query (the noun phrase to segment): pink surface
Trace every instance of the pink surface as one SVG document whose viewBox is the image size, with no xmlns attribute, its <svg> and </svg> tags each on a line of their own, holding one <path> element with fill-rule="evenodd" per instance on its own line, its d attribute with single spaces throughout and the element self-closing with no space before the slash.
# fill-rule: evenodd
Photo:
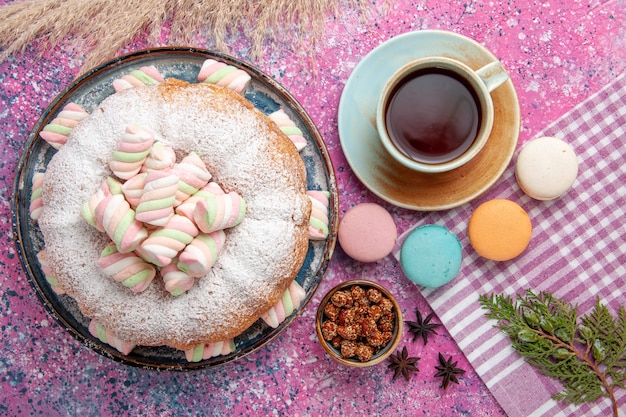
<svg viewBox="0 0 626 417">
<path fill-rule="evenodd" d="M 425 347 L 406 332 L 399 346 L 406 346 L 412 356 L 420 356 L 419 371 L 408 383 L 401 378 L 393 382 L 385 364 L 365 369 L 343 368 L 326 356 L 314 337 L 314 312 L 324 293 L 342 280 L 364 277 L 380 282 L 394 293 L 409 321 L 416 306 L 424 315 L 432 311 L 420 293 L 403 275 L 397 262 L 391 256 L 375 264 L 362 264 L 348 258 L 338 246 L 328 272 L 313 300 L 289 329 L 268 346 L 232 364 L 215 369 L 182 374 L 153 372 L 119 365 L 90 351 L 70 336 L 46 312 L 26 278 L 16 253 L 11 225 L 11 198 L 16 164 L 28 134 L 45 108 L 75 77 L 84 57 L 69 46 L 49 50 L 41 58 L 31 49 L 0 64 L 0 125 L 3 144 L 0 156 L 0 215 L 2 251 L 0 257 L 0 414 L 15 415 L 245 415 L 375 415 L 500 416 L 505 415 L 444 328 Z M 338 178 L 341 214 L 356 203 L 375 202 L 389 209 L 401 233 L 416 222 L 428 220 L 429 214 L 400 209 L 384 203 L 367 191 L 352 173 L 342 153 L 337 132 L 337 106 L 344 85 L 356 63 L 373 48 L 393 36 L 420 29 L 446 29 L 474 38 L 493 52 L 508 70 L 519 95 L 522 118 L 520 145 L 626 69 L 626 2 L 622 0 L 556 0 L 548 1 L 506 0 L 458 2 L 401 0 L 393 2 L 387 15 L 373 9 L 363 21 L 355 10 L 340 8 L 336 17 L 327 18 L 325 39 L 316 47 L 314 61 L 299 57 L 282 46 L 266 46 L 264 57 L 256 62 L 259 68 L 277 79 L 299 100 L 319 128 L 330 151 Z M 437 352 L 454 357 L 467 372 L 444 392 L 434 378 Z M 234 41 L 231 53 L 247 60 L 247 43 Z M 210 48 L 212 44 L 201 39 L 193 46 Z M 134 48 L 158 46 L 138 42 Z"/>
</svg>

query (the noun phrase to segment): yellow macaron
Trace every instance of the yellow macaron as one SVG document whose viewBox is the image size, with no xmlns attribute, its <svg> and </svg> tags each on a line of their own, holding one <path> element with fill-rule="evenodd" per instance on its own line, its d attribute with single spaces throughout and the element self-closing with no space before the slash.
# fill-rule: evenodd
<svg viewBox="0 0 626 417">
<path fill-rule="evenodd" d="M 495 261 L 507 261 L 520 255 L 527 247 L 530 241 L 532 233 L 532 225 L 529 217 L 525 210 L 513 201 L 502 199 L 494 199 L 481 204 L 471 216 L 468 227 L 468 235 L 471 245 L 480 256 Z"/>
</svg>

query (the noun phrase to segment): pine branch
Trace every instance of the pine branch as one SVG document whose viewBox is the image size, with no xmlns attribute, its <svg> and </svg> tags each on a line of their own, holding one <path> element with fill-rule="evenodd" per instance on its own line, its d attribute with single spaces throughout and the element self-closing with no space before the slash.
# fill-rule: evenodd
<svg viewBox="0 0 626 417">
<path fill-rule="evenodd" d="M 535 293 L 529 289 L 522 295 L 518 295 L 515 301 L 510 296 L 493 294 L 479 296 L 479 302 L 486 311 L 485 316 L 496 321 L 496 326 L 511 339 L 513 348 L 541 373 L 558 380 L 563 384 L 563 390 L 553 395 L 553 399 L 577 405 L 582 403 L 593 402 L 602 397 L 608 397 L 612 403 L 614 416 L 617 417 L 617 405 L 614 393 L 615 388 L 625 388 L 626 374 L 626 310 L 620 305 L 617 318 L 613 317 L 606 307 L 598 299 L 592 312 L 581 317 L 579 324 L 577 307 L 558 299 L 546 292 Z"/>
</svg>

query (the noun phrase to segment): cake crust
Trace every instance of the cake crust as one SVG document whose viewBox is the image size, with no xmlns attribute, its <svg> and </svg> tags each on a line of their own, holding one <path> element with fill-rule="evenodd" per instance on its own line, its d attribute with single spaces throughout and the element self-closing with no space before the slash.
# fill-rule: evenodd
<svg viewBox="0 0 626 417">
<path fill-rule="evenodd" d="M 185 350 L 198 344 L 223 341 L 241 334 L 278 301 L 302 266 L 308 247 L 308 228 L 311 204 L 306 194 L 306 170 L 295 146 L 271 121 L 242 96 L 224 88 L 206 84 L 190 84 L 177 80 L 167 80 L 164 84 L 122 90 L 103 101 L 90 116 L 73 129 L 68 141 L 52 159 L 48 166 L 42 192 L 44 207 L 39 222 L 44 238 L 50 266 L 60 285 L 78 304 L 82 314 L 99 322 L 121 339 L 147 346 L 165 345 Z M 81 207 L 111 173 L 108 164 L 122 134 L 128 125 L 139 125 L 155 132 L 156 139 L 175 150 L 178 161 L 191 151 L 199 155 L 216 181 L 226 191 L 236 191 L 247 203 L 247 213 L 239 225 L 226 231 L 226 241 L 216 263 L 206 276 L 199 278 L 187 293 L 174 297 L 167 292 L 159 275 L 145 292 L 136 294 L 104 275 L 96 264 L 102 250 L 109 242 L 107 236 L 90 226 L 80 215 Z"/>
</svg>

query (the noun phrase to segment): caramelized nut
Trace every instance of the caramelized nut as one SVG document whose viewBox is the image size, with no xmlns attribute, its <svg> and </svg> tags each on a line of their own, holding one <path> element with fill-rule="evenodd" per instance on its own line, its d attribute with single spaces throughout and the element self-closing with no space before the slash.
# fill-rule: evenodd
<svg viewBox="0 0 626 417">
<path fill-rule="evenodd" d="M 339 326 L 337 328 L 337 333 L 344 339 L 353 341 L 360 337 L 360 326 L 352 324 L 353 325 Z"/>
<path fill-rule="evenodd" d="M 357 316 L 357 310 L 354 308 L 345 308 L 340 310 L 340 312 L 337 318 L 337 322 L 338 324 L 343 326 L 350 325 L 354 323 Z"/>
<path fill-rule="evenodd" d="M 335 349 L 339 349 L 343 340 L 343 339 L 341 336 L 337 335 L 332 339 L 331 344 Z"/>
<path fill-rule="evenodd" d="M 362 336 L 368 337 L 378 331 L 376 320 L 372 317 L 364 317 L 361 321 Z"/>
<path fill-rule="evenodd" d="M 367 298 L 374 303 L 379 303 L 383 299 L 383 295 L 382 294 L 379 290 L 374 288 L 371 288 L 367 290 Z"/>
<path fill-rule="evenodd" d="M 373 318 L 377 322 L 382 316 L 383 311 L 379 305 L 373 305 L 368 308 L 368 312 L 369 316 Z"/>
<path fill-rule="evenodd" d="M 326 321 L 322 324 L 321 328 L 324 340 L 329 341 L 330 341 L 337 336 L 337 325 L 335 322 L 331 321 Z"/>
<path fill-rule="evenodd" d="M 363 343 L 359 343 L 357 346 L 355 354 L 361 362 L 365 362 L 369 361 L 372 357 L 374 353 L 374 348 Z"/>
<path fill-rule="evenodd" d="M 352 296 L 346 291 L 337 291 L 331 298 L 331 302 L 336 306 L 341 308 L 347 306 L 352 305 L 353 299 L 352 301 Z"/>
<path fill-rule="evenodd" d="M 355 341 L 345 340 L 341 342 L 341 353 L 342 357 L 347 358 L 349 358 L 355 356 L 357 348 L 357 344 Z"/>
<path fill-rule="evenodd" d="M 329 341 L 334 348 L 339 349 L 343 358 L 357 357 L 359 361 L 365 362 L 370 360 L 379 350 L 392 340 L 396 316 L 393 309 L 393 302 L 384 296 L 382 292 L 374 288 L 365 289 L 357 284 L 349 288 L 338 291 L 333 294 L 324 309 L 325 320 L 322 322 L 321 329 L 324 340 Z"/>
<path fill-rule="evenodd" d="M 377 330 L 367 337 L 367 341 L 370 346 L 375 347 L 381 347 L 385 344 L 384 341 L 382 334 L 380 331 Z"/>
<path fill-rule="evenodd" d="M 390 300 L 386 298 L 382 298 L 378 304 L 384 312 L 391 312 L 393 309 L 393 304 Z"/>
<path fill-rule="evenodd" d="M 378 327 L 379 330 L 383 332 L 389 332 L 393 331 L 394 327 L 394 320 L 393 316 L 388 315 L 385 315 L 381 316 L 377 323 Z"/>
<path fill-rule="evenodd" d="M 324 309 L 324 313 L 329 320 L 332 321 L 336 321 L 340 312 L 340 308 L 331 303 L 327 303 L 327 304 Z"/>
<path fill-rule="evenodd" d="M 355 302 L 361 302 L 361 300 L 366 299 L 366 291 L 361 287 L 357 285 L 351 287 L 351 293 L 352 297 Z"/>
</svg>

